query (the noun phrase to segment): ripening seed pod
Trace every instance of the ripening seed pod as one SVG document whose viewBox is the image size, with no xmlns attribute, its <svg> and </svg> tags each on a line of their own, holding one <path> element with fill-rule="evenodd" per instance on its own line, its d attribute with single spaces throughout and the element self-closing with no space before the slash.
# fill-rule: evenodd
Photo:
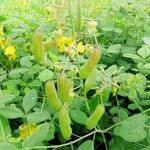
<svg viewBox="0 0 150 150">
<path fill-rule="evenodd" d="M 43 43 L 44 47 L 44 49 L 45 51 L 50 48 L 55 47 L 56 43 L 52 40 L 48 40 Z"/>
<path fill-rule="evenodd" d="M 94 84 L 94 82 L 96 79 L 96 69 L 94 69 L 91 74 L 87 77 L 84 85 L 84 90 L 86 94 L 93 86 Z"/>
<path fill-rule="evenodd" d="M 34 33 L 33 42 L 33 55 L 36 62 L 40 62 L 44 57 L 44 52 L 43 39 L 43 35 L 41 31 L 39 30 Z"/>
<path fill-rule="evenodd" d="M 80 33 L 82 31 L 83 23 L 82 13 L 81 4 L 80 0 L 78 0 L 77 3 L 77 13 L 76 26 L 76 32 Z"/>
<path fill-rule="evenodd" d="M 72 132 L 72 130 L 71 125 L 70 127 L 71 122 L 69 114 L 69 109 L 67 105 L 65 103 L 65 106 L 64 104 L 59 112 L 58 116 L 60 129 L 61 131 L 61 133 L 64 139 L 69 140 L 71 136 Z"/>
<path fill-rule="evenodd" d="M 81 67 L 79 72 L 81 80 L 82 79 L 84 79 L 88 77 L 96 66 L 99 61 L 101 57 L 101 53 L 99 49 L 94 49 L 90 57 L 86 63 L 82 66 Z"/>
<path fill-rule="evenodd" d="M 45 86 L 45 91 L 50 105 L 53 109 L 53 110 L 57 112 L 61 109 L 62 105 L 62 104 L 57 94 L 54 83 L 53 81 L 48 81 Z"/>
<path fill-rule="evenodd" d="M 87 129 L 91 130 L 92 129 L 96 126 L 98 122 L 104 113 L 105 111 L 105 107 L 102 105 L 98 105 L 97 107 L 91 116 L 87 119 L 86 124 Z"/>
<path fill-rule="evenodd" d="M 69 106 L 72 102 L 72 98 L 73 98 L 71 91 L 72 90 L 71 81 L 67 78 L 65 73 L 61 73 L 59 77 L 57 82 L 58 92 L 60 98 L 63 103 L 65 103 L 66 102 Z"/>
</svg>

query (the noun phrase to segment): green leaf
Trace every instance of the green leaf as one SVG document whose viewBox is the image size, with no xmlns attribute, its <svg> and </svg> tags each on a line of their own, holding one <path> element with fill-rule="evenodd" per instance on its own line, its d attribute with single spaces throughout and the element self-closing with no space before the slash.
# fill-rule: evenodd
<svg viewBox="0 0 150 150">
<path fill-rule="evenodd" d="M 29 75 L 33 75 L 39 72 L 44 68 L 40 66 L 36 64 L 37 65 L 35 65 L 31 68 L 30 69 L 28 73 Z"/>
<path fill-rule="evenodd" d="M 4 81 L 6 79 L 7 75 L 5 74 L 3 75 L 1 75 L 0 78 L 0 82 Z"/>
<path fill-rule="evenodd" d="M 70 116 L 72 120 L 80 124 L 81 124 L 85 125 L 87 118 L 88 118 L 85 113 L 79 110 L 70 110 Z"/>
<path fill-rule="evenodd" d="M 23 109 L 24 109 L 26 113 L 31 109 L 34 107 L 37 102 L 37 100 L 38 96 L 36 91 L 35 90 L 31 90 L 24 96 L 22 104 L 23 105 Z"/>
<path fill-rule="evenodd" d="M 102 30 L 108 32 L 115 30 L 113 29 L 115 28 L 111 25 L 108 24 L 104 25 L 104 27 L 102 27 Z"/>
<path fill-rule="evenodd" d="M 19 79 L 14 79 L 12 80 L 8 80 L 8 81 L 3 83 L 2 85 L 5 86 L 12 86 L 13 85 L 14 86 L 19 84 L 20 85 L 25 84 L 25 82 L 23 80 Z"/>
<path fill-rule="evenodd" d="M 150 63 L 146 63 L 145 65 L 144 63 L 143 69 L 150 70 Z"/>
<path fill-rule="evenodd" d="M 120 53 L 121 45 L 122 44 L 116 44 L 111 46 L 107 49 L 107 53 L 112 53 L 119 54 Z"/>
<path fill-rule="evenodd" d="M 16 148 L 16 146 L 12 144 L 8 143 L 0 143 L 0 150 L 18 150 L 18 148 Z"/>
<path fill-rule="evenodd" d="M 149 56 L 150 56 L 150 49 L 148 47 L 144 46 L 138 50 L 137 53 L 142 57 L 145 59 L 146 58 Z"/>
<path fill-rule="evenodd" d="M 47 69 L 43 70 L 39 75 L 39 79 L 44 82 L 53 78 L 53 72 Z"/>
<path fill-rule="evenodd" d="M 102 100 L 105 104 L 109 99 L 110 93 L 111 92 L 110 88 L 105 88 L 101 94 L 101 99 L 102 97 L 101 102 Z"/>
<path fill-rule="evenodd" d="M 2 22 L 6 20 L 7 20 L 7 18 L 1 15 L 0 16 L 0 22 Z"/>
<path fill-rule="evenodd" d="M 40 145 L 40 143 L 46 139 L 49 129 L 49 127 L 50 127 L 48 123 L 45 123 L 38 126 L 38 131 L 34 133 L 30 136 L 24 139 L 23 143 L 22 144 L 23 148 L 26 148 L 31 147 L 29 148 Z"/>
<path fill-rule="evenodd" d="M 31 113 L 27 115 L 27 119 L 29 122 L 33 122 L 38 123 L 42 122 L 46 120 L 50 120 L 51 118 L 48 112 L 35 112 Z"/>
<path fill-rule="evenodd" d="M 94 142 L 92 140 L 88 140 L 86 141 L 79 146 L 77 150 L 94 150 Z"/>
<path fill-rule="evenodd" d="M 119 137 L 114 136 L 110 142 L 109 145 L 109 150 L 141 150 L 141 149 L 143 146 L 138 143 L 134 143 L 128 142 Z"/>
<path fill-rule="evenodd" d="M 89 105 L 91 112 L 95 112 L 94 111 L 96 108 L 100 103 L 100 96 L 101 95 L 97 94 L 93 97 L 92 98 L 89 102 Z"/>
<path fill-rule="evenodd" d="M 20 78 L 22 76 L 20 75 L 25 73 L 30 69 L 24 68 L 17 68 L 19 69 L 14 69 L 11 71 L 9 73 L 10 78 Z"/>
<path fill-rule="evenodd" d="M 0 108 L 0 114 L 5 117 L 11 119 L 22 117 L 24 115 L 22 111 L 20 109 L 13 106 L 7 106 Z"/>
<path fill-rule="evenodd" d="M 55 135 L 55 125 L 52 123 L 48 124 L 50 125 L 47 136 L 46 140 L 47 138 L 47 141 L 49 141 L 55 138 L 54 133 Z"/>
<path fill-rule="evenodd" d="M 35 88 L 40 87 L 42 86 L 42 82 L 39 80 L 35 80 L 37 79 L 34 80 L 27 85 L 30 87 L 37 87 Z"/>
<path fill-rule="evenodd" d="M 0 104 L 5 104 L 9 103 L 14 100 L 15 96 L 16 95 L 9 94 L 7 95 L 0 95 Z"/>
<path fill-rule="evenodd" d="M 32 66 L 32 64 L 29 59 L 30 59 L 30 56 L 26 56 L 22 58 L 21 57 L 20 62 L 21 66 L 29 68 L 33 67 Z"/>
<path fill-rule="evenodd" d="M 135 115 L 133 116 L 128 119 L 123 123 L 119 126 L 118 126 L 114 129 L 114 133 L 118 136 L 122 137 L 125 140 L 131 142 L 137 142 L 143 140 L 146 136 L 147 135 L 145 130 L 144 129 L 145 125 L 146 127 L 145 123 L 147 119 L 147 117 L 143 115 Z"/>
<path fill-rule="evenodd" d="M 3 68 L 0 68 L 0 75 L 3 75 L 7 73 L 4 69 L 3 71 Z"/>
<path fill-rule="evenodd" d="M 150 37 L 143 37 L 143 41 L 146 45 L 150 46 Z"/>
<path fill-rule="evenodd" d="M 135 54 L 129 53 L 127 53 L 123 55 L 123 57 L 130 58 L 134 60 L 141 61 L 143 61 L 143 59 L 139 56 Z"/>
<path fill-rule="evenodd" d="M 110 77 L 111 76 L 117 72 L 117 65 L 113 65 L 109 67 L 106 71 L 107 75 L 108 73 Z"/>
</svg>

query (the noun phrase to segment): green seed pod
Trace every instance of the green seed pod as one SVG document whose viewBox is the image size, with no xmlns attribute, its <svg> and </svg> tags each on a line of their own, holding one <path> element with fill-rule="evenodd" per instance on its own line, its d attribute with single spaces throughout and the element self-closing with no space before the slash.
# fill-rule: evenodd
<svg viewBox="0 0 150 150">
<path fill-rule="evenodd" d="M 90 57 L 86 63 L 82 66 L 81 67 L 79 72 L 81 80 L 82 79 L 84 79 L 88 77 L 96 66 L 99 61 L 101 57 L 101 53 L 99 49 L 94 49 Z"/>
<path fill-rule="evenodd" d="M 33 55 L 36 62 L 40 62 L 44 57 L 44 52 L 43 39 L 43 35 L 41 31 L 39 30 L 34 33 L 33 42 Z"/>
<path fill-rule="evenodd" d="M 87 129 L 91 130 L 92 129 L 96 126 L 98 122 L 104 113 L 105 111 L 105 107 L 101 105 L 98 105 L 97 107 L 91 116 L 87 119 L 86 124 Z"/>
<path fill-rule="evenodd" d="M 69 109 L 67 105 L 63 105 L 63 106 L 59 112 L 58 116 L 59 122 L 61 133 L 64 139 L 69 140 L 71 136 L 72 132 L 72 130 L 71 125 L 70 127 L 71 122 L 69 114 Z"/>
<path fill-rule="evenodd" d="M 53 81 L 48 81 L 45 86 L 45 90 L 50 106 L 57 112 L 61 109 L 62 105 L 62 104 L 57 94 L 54 83 Z"/>
<path fill-rule="evenodd" d="M 43 43 L 44 47 L 44 49 L 45 51 L 50 48 L 55 47 L 56 43 L 52 40 L 48 40 Z"/>
<path fill-rule="evenodd" d="M 80 33 L 82 31 L 83 23 L 82 13 L 81 4 L 80 0 L 78 0 L 77 5 L 77 13 L 76 26 L 76 32 Z"/>
<path fill-rule="evenodd" d="M 61 73 L 59 77 L 57 82 L 58 92 L 60 98 L 63 103 L 65 103 L 66 102 L 69 106 L 72 102 L 72 98 L 73 98 L 71 91 L 72 89 L 71 85 L 71 81 L 68 79 L 67 78 L 65 73 Z"/>
<path fill-rule="evenodd" d="M 87 78 L 85 82 L 84 87 L 85 93 L 86 93 L 93 87 L 94 83 L 94 82 L 96 79 L 96 70 L 95 68 L 92 72 Z"/>
</svg>

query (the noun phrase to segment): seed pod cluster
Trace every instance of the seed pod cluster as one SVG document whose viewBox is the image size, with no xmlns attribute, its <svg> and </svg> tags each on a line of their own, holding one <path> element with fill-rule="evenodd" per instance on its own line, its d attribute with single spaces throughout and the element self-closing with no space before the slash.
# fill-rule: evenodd
<svg viewBox="0 0 150 150">
<path fill-rule="evenodd" d="M 99 49 L 95 48 L 97 49 L 94 49 L 90 57 L 86 63 L 82 66 L 81 67 L 79 72 L 81 80 L 82 79 L 86 79 L 92 72 L 96 66 L 99 61 L 101 57 L 101 53 Z"/>
<path fill-rule="evenodd" d="M 41 31 L 39 30 L 34 33 L 33 42 L 33 55 L 36 62 L 40 62 L 44 57 L 44 50 L 43 39 L 43 35 Z"/>
<path fill-rule="evenodd" d="M 73 98 L 71 94 L 71 89 L 72 89 L 71 85 L 71 81 L 67 78 L 65 73 L 61 73 L 59 77 L 57 82 L 58 92 L 60 98 L 63 103 L 65 103 L 66 102 L 69 106 L 72 102 L 72 98 Z"/>
<path fill-rule="evenodd" d="M 92 129 L 96 126 L 98 122 L 104 113 L 105 111 L 105 107 L 102 105 L 98 105 L 97 107 L 91 116 L 87 119 L 86 124 L 87 129 L 91 130 Z"/>
<path fill-rule="evenodd" d="M 59 112 L 58 116 L 60 129 L 61 131 L 61 133 L 64 139 L 69 140 L 71 136 L 72 132 L 72 130 L 71 125 L 70 127 L 71 122 L 69 114 L 69 110 L 68 105 L 64 104 Z"/>
</svg>

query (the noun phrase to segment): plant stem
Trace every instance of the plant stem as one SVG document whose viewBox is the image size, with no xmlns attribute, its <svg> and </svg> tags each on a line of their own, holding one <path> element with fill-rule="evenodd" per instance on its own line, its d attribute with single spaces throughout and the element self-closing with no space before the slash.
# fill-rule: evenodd
<svg viewBox="0 0 150 150">
<path fill-rule="evenodd" d="M 75 143 L 81 140 L 94 134 L 95 132 L 96 134 L 96 130 L 95 130 L 91 132 L 90 133 L 83 136 L 79 138 L 78 139 L 64 144 L 51 146 L 37 146 L 29 148 L 25 148 L 24 150 L 30 150 L 33 149 L 31 150 L 36 149 L 43 149 L 48 148 L 46 149 L 51 148 L 58 148 L 70 145 Z M 23 150 L 23 149 L 22 148 L 22 150 Z"/>
<path fill-rule="evenodd" d="M 100 49 L 97 38 L 96 33 L 95 31 L 94 33 L 94 38 L 97 48 L 99 48 Z"/>
<path fill-rule="evenodd" d="M 1 118 L 1 115 L 0 118 L 0 129 L 2 133 L 4 143 L 5 142 L 6 143 L 7 142 L 5 134 L 4 129 Z"/>
<path fill-rule="evenodd" d="M 71 5 L 70 0 L 68 0 L 69 6 L 69 13 L 71 25 L 72 31 L 73 36 L 74 34 L 74 26 L 72 14 L 71 9 Z"/>
</svg>

